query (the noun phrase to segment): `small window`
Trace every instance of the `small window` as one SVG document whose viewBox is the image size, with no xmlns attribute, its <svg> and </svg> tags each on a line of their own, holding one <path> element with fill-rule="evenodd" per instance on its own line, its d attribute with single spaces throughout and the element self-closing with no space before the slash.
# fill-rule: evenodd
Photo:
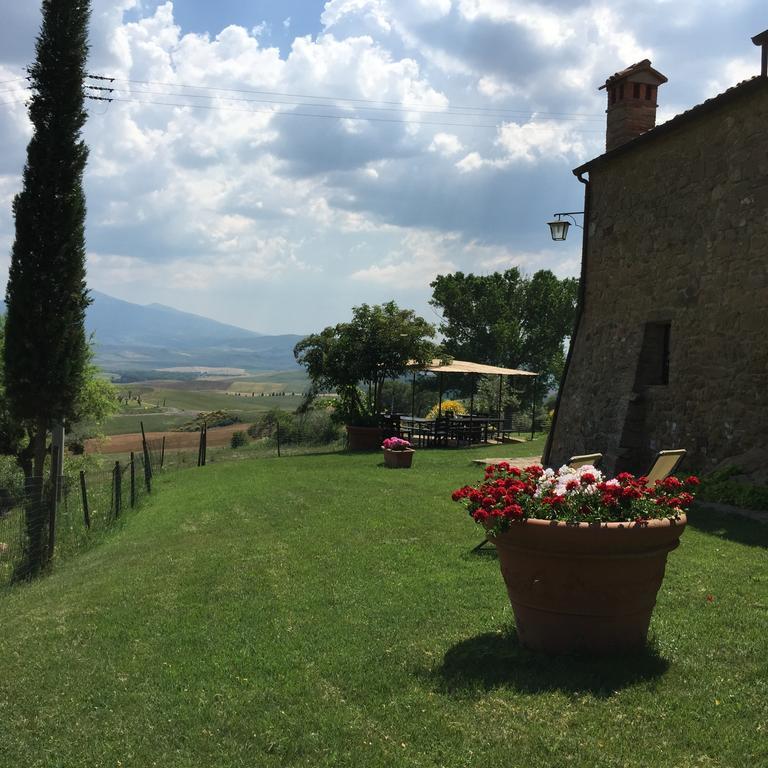
<svg viewBox="0 0 768 768">
<path fill-rule="evenodd" d="M 624 84 L 622 83 L 619 87 L 619 100 L 623 100 L 624 98 Z"/>
<path fill-rule="evenodd" d="M 640 98 L 640 92 L 641 88 L 639 83 L 634 83 L 633 86 L 633 98 L 638 99 Z"/>
<path fill-rule="evenodd" d="M 636 382 L 636 386 L 661 385 L 667 385 L 669 381 L 669 370 L 671 323 L 667 322 L 660 323 L 654 322 L 645 324 L 642 346 L 638 363 Z"/>
<path fill-rule="evenodd" d="M 653 96 L 653 87 L 650 85 L 646 85 L 645 90 L 645 99 L 647 100 L 651 100 Z"/>
<path fill-rule="evenodd" d="M 610 90 L 610 99 L 609 97 L 610 104 L 614 104 L 616 101 L 616 90 L 613 86 Z"/>
</svg>

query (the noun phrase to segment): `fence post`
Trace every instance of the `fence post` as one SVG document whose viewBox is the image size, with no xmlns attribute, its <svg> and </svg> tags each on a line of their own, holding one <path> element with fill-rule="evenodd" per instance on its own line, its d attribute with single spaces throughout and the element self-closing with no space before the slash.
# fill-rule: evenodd
<svg viewBox="0 0 768 768">
<path fill-rule="evenodd" d="M 86 528 L 90 528 L 90 520 L 88 502 L 85 471 L 81 470 L 79 474 L 80 476 L 80 483 L 83 507 L 84 523 Z"/>
<path fill-rule="evenodd" d="M 149 452 L 146 440 L 143 422 L 140 422 L 141 426 L 143 450 L 145 482 L 148 494 L 151 492 L 151 478 L 152 476 Z"/>
<path fill-rule="evenodd" d="M 280 427 L 279 420 L 276 420 L 276 431 L 277 449 L 277 453 L 279 459 L 281 457 L 280 434 Z"/>
<path fill-rule="evenodd" d="M 200 433 L 198 451 L 198 456 L 197 465 L 198 467 L 202 466 L 203 448 L 203 437 L 204 427 L 202 424 L 200 427 Z"/>
<path fill-rule="evenodd" d="M 204 423 L 203 427 L 202 446 L 202 466 L 206 466 L 207 460 L 207 423 Z"/>
<path fill-rule="evenodd" d="M 164 461 L 166 442 L 166 437 L 167 436 L 163 435 L 162 440 L 161 453 L 160 464 L 161 470 L 164 466 Z"/>
<path fill-rule="evenodd" d="M 115 518 L 120 516 L 122 504 L 122 474 L 120 462 L 116 460 L 114 469 L 115 489 Z"/>
<path fill-rule="evenodd" d="M 146 439 L 143 421 L 141 421 L 140 424 L 141 428 L 143 449 L 145 464 L 145 474 L 149 474 L 148 475 L 151 480 L 152 474 L 151 461 L 150 454 Z"/>
<path fill-rule="evenodd" d="M 58 502 L 58 478 L 59 454 L 60 450 L 58 445 L 53 445 L 51 451 L 51 492 L 49 516 L 48 545 L 48 558 L 49 563 L 53 559 L 55 544 L 55 537 L 56 517 Z"/>
<path fill-rule="evenodd" d="M 133 451 L 130 454 L 130 504 L 131 508 L 135 507 L 136 494 L 135 479 L 135 455 Z"/>
</svg>

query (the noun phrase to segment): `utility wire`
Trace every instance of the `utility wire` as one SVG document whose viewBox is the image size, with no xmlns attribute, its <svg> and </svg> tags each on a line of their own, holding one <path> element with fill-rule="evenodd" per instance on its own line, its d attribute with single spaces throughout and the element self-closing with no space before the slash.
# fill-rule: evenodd
<svg viewBox="0 0 768 768">
<path fill-rule="evenodd" d="M 133 97 L 147 95 L 191 99 L 203 99 L 250 103 L 258 103 L 328 109 L 350 109 L 391 113 L 392 112 L 471 118 L 492 118 L 495 114 L 488 113 L 480 114 L 454 111 L 451 107 L 445 110 L 425 109 L 414 107 L 351 106 L 344 104 L 323 104 L 294 101 L 277 100 L 266 98 L 253 98 L 172 92 L 115 88 L 111 89 L 101 88 L 101 90 L 112 90 L 127 97 Z M 524 112 L 520 111 L 515 113 L 518 117 L 526 117 L 544 120 L 575 120 L 576 116 L 569 118 L 558 116 L 552 113 Z M 602 120 L 602 118 L 593 118 L 586 115 L 579 115 L 585 122 Z M 100 86 L 86 86 L 98 90 Z M 514 113 L 510 111 L 498 114 L 513 114 Z"/>
<path fill-rule="evenodd" d="M 109 101 L 181 108 L 197 109 L 211 111 L 221 111 L 257 114 L 266 114 L 274 116 L 289 116 L 311 118 L 390 123 L 465 128 L 483 128 L 494 129 L 498 128 L 498 123 L 461 123 L 441 121 L 411 120 L 370 116 L 360 116 L 341 114 L 323 114 L 292 111 L 280 111 L 265 109 L 244 109 L 214 105 L 209 105 L 182 103 L 119 97 L 87 97 L 100 101 Z M 590 131 L 582 129 L 573 129 L 580 132 L 589 133 L 600 133 L 603 131 Z"/>
<path fill-rule="evenodd" d="M 108 78 L 102 75 L 89 75 L 95 79 L 100 79 L 142 85 L 155 85 L 179 88 L 192 88 L 201 90 L 274 96 L 289 98 L 311 99 L 328 101 L 397 106 L 406 111 L 411 111 L 412 107 L 407 102 L 346 97 L 305 94 L 265 90 L 231 88 L 156 81 L 119 78 Z M 493 107 L 449 105 L 445 109 L 462 110 L 504 114 L 508 113 L 517 114 L 531 114 L 525 111 Z M 546 114 L 554 116 L 603 118 L 603 115 L 576 113 L 544 112 L 536 114 Z"/>
</svg>

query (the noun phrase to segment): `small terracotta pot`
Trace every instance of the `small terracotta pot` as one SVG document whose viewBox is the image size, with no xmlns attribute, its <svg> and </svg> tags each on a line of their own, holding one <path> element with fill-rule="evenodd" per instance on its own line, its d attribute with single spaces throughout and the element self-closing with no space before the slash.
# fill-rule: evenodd
<svg viewBox="0 0 768 768">
<path fill-rule="evenodd" d="M 413 459 L 414 449 L 407 449 L 400 451 L 396 451 L 388 449 L 383 449 L 385 466 L 389 468 L 411 468 Z"/>
<path fill-rule="evenodd" d="M 347 445 L 348 449 L 352 451 L 371 451 L 380 449 L 382 441 L 382 430 L 378 427 L 368 427 L 347 425 L 346 428 L 348 440 Z"/>
<path fill-rule="evenodd" d="M 644 524 L 631 523 L 573 524 L 534 519 L 514 523 L 508 531 L 490 539 L 496 546 L 504 579 L 513 609 L 520 643 L 530 649 L 552 653 L 583 651 L 605 654 L 639 650 L 645 645 L 651 616 L 664 575 L 668 553 L 677 547 L 688 519 L 682 514 L 678 520 L 652 520 Z"/>
</svg>

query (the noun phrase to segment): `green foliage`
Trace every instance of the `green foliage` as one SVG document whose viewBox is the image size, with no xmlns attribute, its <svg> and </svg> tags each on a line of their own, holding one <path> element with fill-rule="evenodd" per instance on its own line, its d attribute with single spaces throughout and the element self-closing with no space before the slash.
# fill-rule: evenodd
<svg viewBox="0 0 768 768">
<path fill-rule="evenodd" d="M 426 414 L 426 418 L 431 419 L 436 419 L 440 413 L 445 416 L 452 415 L 463 415 L 467 413 L 467 409 L 462 402 L 448 399 L 434 405 Z"/>
<path fill-rule="evenodd" d="M 481 413 L 496 414 L 500 409 L 503 413 L 508 410 L 519 411 L 521 403 L 519 394 L 512 388 L 510 380 L 506 377 L 502 378 L 501 387 L 501 408 L 499 408 L 499 376 L 483 376 L 478 379 L 475 397 L 476 410 Z"/>
<path fill-rule="evenodd" d="M 697 495 L 700 500 L 721 503 L 748 509 L 768 511 L 768 487 L 753 484 L 734 479 L 742 473 L 738 467 L 727 467 L 703 478 Z"/>
<path fill-rule="evenodd" d="M 244 431 L 240 430 L 233 433 L 230 440 L 230 446 L 232 449 L 236 449 L 248 444 L 248 434 Z"/>
<path fill-rule="evenodd" d="M 497 272 L 489 275 L 476 275 L 459 272 L 439 276 L 430 284 L 433 289 L 432 305 L 443 313 L 443 322 L 439 329 L 444 335 L 446 352 L 456 358 L 514 368 L 522 368 L 540 373 L 538 388 L 542 394 L 559 381 L 565 361 L 564 342 L 571 334 L 574 326 L 579 282 L 573 278 L 558 279 L 551 271 L 542 270 L 529 277 L 523 276 L 516 267 L 501 273 Z"/>
<path fill-rule="evenodd" d="M 86 120 L 83 86 L 88 48 L 87 39 L 90 4 L 87 0 L 42 0 L 43 21 L 29 78 L 32 95 L 28 112 L 34 129 L 28 148 L 22 190 L 12 203 L 16 229 L 6 292 L 7 316 L 4 362 L 8 408 L 15 421 L 38 433 L 47 431 L 53 423 L 77 420 L 76 408 L 88 375 L 88 346 L 83 325 L 88 300 L 85 281 L 85 198 L 81 183 L 88 153 L 80 134 Z"/>
<path fill-rule="evenodd" d="M 25 433 L 22 427 L 11 415 L 5 389 L 5 383 L 4 366 L 0 364 L 0 455 L 14 455 L 21 449 L 25 437 Z M 0 359 L 4 356 L 5 342 L 5 316 L 0 314 Z"/>
<path fill-rule="evenodd" d="M 275 409 L 263 415 L 253 424 L 248 429 L 249 436 L 256 439 L 266 438 L 275 444 L 277 439 L 277 427 L 279 423 L 281 445 L 293 444 L 300 445 L 327 445 L 337 442 L 341 435 L 339 426 L 336 422 L 331 411 L 325 408 L 320 408 L 298 413 L 291 413 Z"/>
<path fill-rule="evenodd" d="M 337 419 L 349 424 L 364 425 L 374 420 L 382 405 L 382 388 L 385 380 L 397 378 L 405 373 L 411 360 L 424 365 L 437 355 L 436 345 L 431 341 L 436 328 L 410 310 L 401 309 L 392 301 L 382 305 L 370 306 L 366 304 L 354 308 L 352 321 L 325 328 L 319 333 L 308 336 L 296 345 L 293 353 L 300 364 L 306 367 L 312 383 L 312 395 L 324 391 L 335 391 L 338 397 Z"/>
<path fill-rule="evenodd" d="M 216 410 L 200 413 L 193 419 L 178 427 L 173 431 L 188 432 L 196 432 L 201 430 L 204 425 L 210 428 L 227 426 L 241 422 L 242 420 L 238 415 L 222 410 Z"/>
</svg>

